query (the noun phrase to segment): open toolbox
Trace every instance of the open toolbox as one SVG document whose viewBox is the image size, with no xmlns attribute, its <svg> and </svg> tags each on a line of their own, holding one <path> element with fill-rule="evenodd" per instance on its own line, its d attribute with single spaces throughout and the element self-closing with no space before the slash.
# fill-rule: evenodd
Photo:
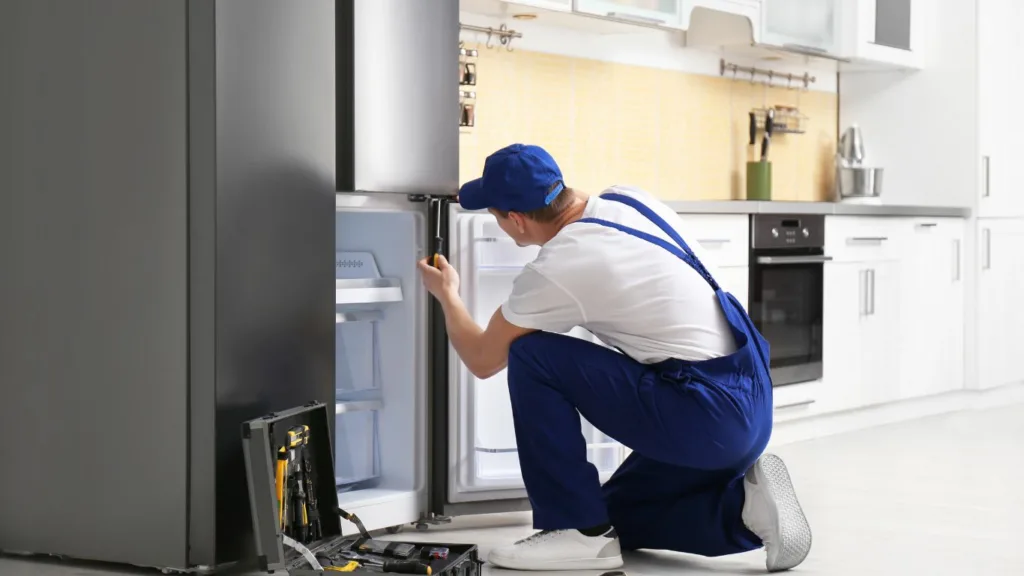
<svg viewBox="0 0 1024 576">
<path fill-rule="evenodd" d="M 376 540 L 367 532 L 358 518 L 338 507 L 329 423 L 330 414 L 326 404 L 314 402 L 304 406 L 266 415 L 243 424 L 242 437 L 255 542 L 260 569 L 270 573 L 283 571 L 290 575 L 339 572 L 419 574 L 430 576 L 478 576 L 481 571 L 477 547 L 471 544 L 417 543 Z M 342 534 L 341 517 L 360 528 L 360 534 L 347 536 Z"/>
</svg>

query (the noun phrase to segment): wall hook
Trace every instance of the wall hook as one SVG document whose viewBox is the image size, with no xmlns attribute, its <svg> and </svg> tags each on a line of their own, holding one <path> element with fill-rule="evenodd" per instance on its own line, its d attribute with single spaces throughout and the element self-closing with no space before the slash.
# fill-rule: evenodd
<svg viewBox="0 0 1024 576">
<path fill-rule="evenodd" d="M 492 45 L 493 36 L 493 32 L 489 30 L 487 33 L 487 38 L 485 46 L 487 49 L 491 49 L 495 46 Z"/>
</svg>

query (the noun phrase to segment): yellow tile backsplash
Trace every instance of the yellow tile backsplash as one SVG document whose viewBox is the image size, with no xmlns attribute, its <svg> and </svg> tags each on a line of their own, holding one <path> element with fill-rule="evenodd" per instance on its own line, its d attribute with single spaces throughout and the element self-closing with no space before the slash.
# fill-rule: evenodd
<svg viewBox="0 0 1024 576">
<path fill-rule="evenodd" d="M 510 143 L 521 142 L 543 145 L 559 162 L 569 186 L 596 193 L 613 184 L 633 184 L 667 200 L 738 199 L 745 198 L 745 162 L 755 157 L 747 137 L 748 110 L 766 105 L 798 106 L 809 118 L 806 134 L 777 134 L 772 141 L 773 200 L 816 201 L 829 199 L 833 181 L 833 161 L 837 137 L 838 97 L 833 93 L 770 88 L 741 79 L 707 76 L 519 50 L 514 51 L 481 49 L 477 63 L 477 88 L 476 127 L 464 129 L 460 137 L 460 179 L 463 183 L 480 175 L 486 155 Z"/>
</svg>

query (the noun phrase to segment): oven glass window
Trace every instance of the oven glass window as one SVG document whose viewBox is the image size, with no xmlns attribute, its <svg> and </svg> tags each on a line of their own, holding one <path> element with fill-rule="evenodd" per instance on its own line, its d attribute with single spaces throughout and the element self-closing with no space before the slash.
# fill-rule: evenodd
<svg viewBox="0 0 1024 576">
<path fill-rule="evenodd" d="M 759 267 L 751 295 L 753 320 L 770 345 L 771 367 L 776 368 L 820 363 L 822 358 L 822 303 L 823 267 L 819 264 L 806 265 L 776 265 Z"/>
</svg>

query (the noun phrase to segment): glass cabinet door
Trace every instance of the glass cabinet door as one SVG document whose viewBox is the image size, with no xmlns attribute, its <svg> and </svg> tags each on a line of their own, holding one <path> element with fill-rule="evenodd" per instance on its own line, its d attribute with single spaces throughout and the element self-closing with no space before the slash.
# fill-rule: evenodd
<svg viewBox="0 0 1024 576">
<path fill-rule="evenodd" d="M 675 28 L 681 27 L 681 0 L 575 0 L 574 7 L 575 11 L 630 22 Z"/>
<path fill-rule="evenodd" d="M 761 43 L 814 53 L 831 55 L 838 53 L 840 38 L 840 8 L 838 0 L 763 0 L 761 12 Z"/>
</svg>

